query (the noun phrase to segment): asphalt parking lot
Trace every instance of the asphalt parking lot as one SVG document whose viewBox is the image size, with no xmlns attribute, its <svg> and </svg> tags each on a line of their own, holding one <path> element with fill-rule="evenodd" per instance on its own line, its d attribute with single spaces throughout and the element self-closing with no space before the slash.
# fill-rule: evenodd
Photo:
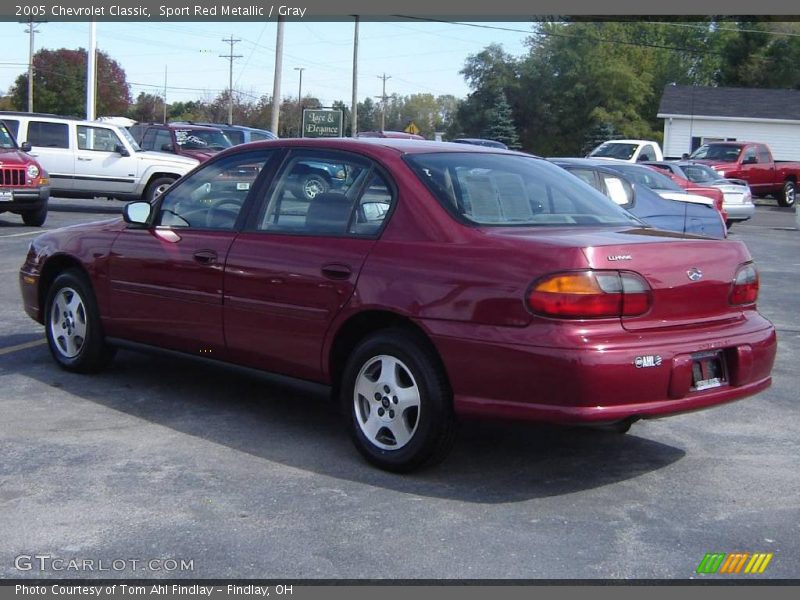
<svg viewBox="0 0 800 600">
<path fill-rule="evenodd" d="M 365 465 L 351 445 L 338 415 L 320 388 L 172 358 L 121 351 L 109 372 L 87 378 L 57 369 L 44 344 L 43 329 L 23 313 L 16 274 L 35 231 L 14 215 L 0 214 L 0 546 L 0 577 L 385 578 L 800 578 L 800 378 L 796 361 L 800 351 L 800 237 L 792 211 L 764 200 L 752 221 L 733 228 L 731 238 L 746 241 L 761 272 L 760 309 L 778 328 L 779 348 L 772 388 L 758 396 L 707 411 L 636 424 L 628 435 L 515 424 L 464 423 L 453 454 L 437 468 L 401 477 Z M 763 575 L 695 576 L 695 570 L 707 552 L 765 552 L 775 554 Z M 112 201 L 55 201 L 44 229 L 108 218 L 122 205 Z"/>
</svg>

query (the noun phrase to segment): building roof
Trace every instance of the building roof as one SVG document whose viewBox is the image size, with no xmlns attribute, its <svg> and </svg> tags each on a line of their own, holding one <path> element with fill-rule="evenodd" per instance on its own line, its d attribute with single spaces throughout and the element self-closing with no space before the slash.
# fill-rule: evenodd
<svg viewBox="0 0 800 600">
<path fill-rule="evenodd" d="M 750 119 L 800 120 L 800 90 L 690 86 L 680 85 L 667 85 L 664 90 L 658 112 L 659 118 L 665 115 L 708 116 Z"/>
</svg>

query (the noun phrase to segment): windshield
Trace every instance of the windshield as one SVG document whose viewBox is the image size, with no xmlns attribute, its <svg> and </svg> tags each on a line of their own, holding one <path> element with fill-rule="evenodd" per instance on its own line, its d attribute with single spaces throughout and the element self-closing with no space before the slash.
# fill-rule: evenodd
<svg viewBox="0 0 800 600">
<path fill-rule="evenodd" d="M 685 174 L 687 179 L 695 183 L 712 183 L 720 180 L 719 172 L 718 173 L 706 165 L 695 164 L 691 165 L 686 165 L 680 166 Z"/>
<path fill-rule="evenodd" d="M 131 134 L 128 129 L 123 127 L 118 127 L 117 132 L 119 133 L 126 139 L 136 153 L 142 150 Z"/>
<path fill-rule="evenodd" d="M 711 160 L 723 162 L 736 162 L 742 150 L 742 146 L 727 144 L 705 144 L 690 155 L 691 159 Z"/>
<path fill-rule="evenodd" d="M 649 167 L 633 165 L 615 165 L 610 168 L 620 171 L 632 181 L 643 185 L 651 189 L 682 192 L 686 191 L 667 176 Z"/>
<path fill-rule="evenodd" d="M 0 149 L 15 149 L 16 145 L 13 138 L 3 122 L 0 120 Z"/>
<path fill-rule="evenodd" d="M 506 226 L 520 225 L 553 226 L 574 226 L 622 225 L 642 227 L 641 222 L 598 191 L 577 178 L 570 176 L 560 168 L 546 161 L 529 157 L 486 153 L 446 152 L 440 153 L 407 155 L 406 160 L 418 177 L 447 209 L 458 218 L 479 225 Z"/>
<path fill-rule="evenodd" d="M 606 142 L 597 147 L 590 153 L 589 157 L 598 157 L 613 158 L 623 160 L 628 160 L 632 158 L 638 146 L 637 144 L 623 143 Z"/>
<path fill-rule="evenodd" d="M 189 129 L 176 129 L 175 134 L 178 145 L 185 150 L 221 150 L 232 146 L 231 142 L 221 131 L 211 130 Z"/>
</svg>

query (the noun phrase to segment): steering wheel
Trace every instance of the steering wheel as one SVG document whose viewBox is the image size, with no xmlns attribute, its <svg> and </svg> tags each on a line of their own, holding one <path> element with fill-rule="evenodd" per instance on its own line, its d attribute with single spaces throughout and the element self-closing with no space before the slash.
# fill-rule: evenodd
<svg viewBox="0 0 800 600">
<path fill-rule="evenodd" d="M 209 207 L 206 214 L 206 228 L 223 229 L 233 228 L 244 200 L 233 195 L 228 197 L 224 197 L 214 201 Z"/>
</svg>

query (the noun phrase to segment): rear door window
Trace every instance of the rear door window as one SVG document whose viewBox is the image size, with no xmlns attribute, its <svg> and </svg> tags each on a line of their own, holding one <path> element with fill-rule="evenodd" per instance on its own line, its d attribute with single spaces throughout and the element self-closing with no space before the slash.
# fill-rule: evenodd
<svg viewBox="0 0 800 600">
<path fill-rule="evenodd" d="M 68 125 L 65 123 L 56 123 L 31 120 L 28 125 L 28 141 L 34 146 L 57 148 L 69 148 L 69 138 Z"/>
</svg>

